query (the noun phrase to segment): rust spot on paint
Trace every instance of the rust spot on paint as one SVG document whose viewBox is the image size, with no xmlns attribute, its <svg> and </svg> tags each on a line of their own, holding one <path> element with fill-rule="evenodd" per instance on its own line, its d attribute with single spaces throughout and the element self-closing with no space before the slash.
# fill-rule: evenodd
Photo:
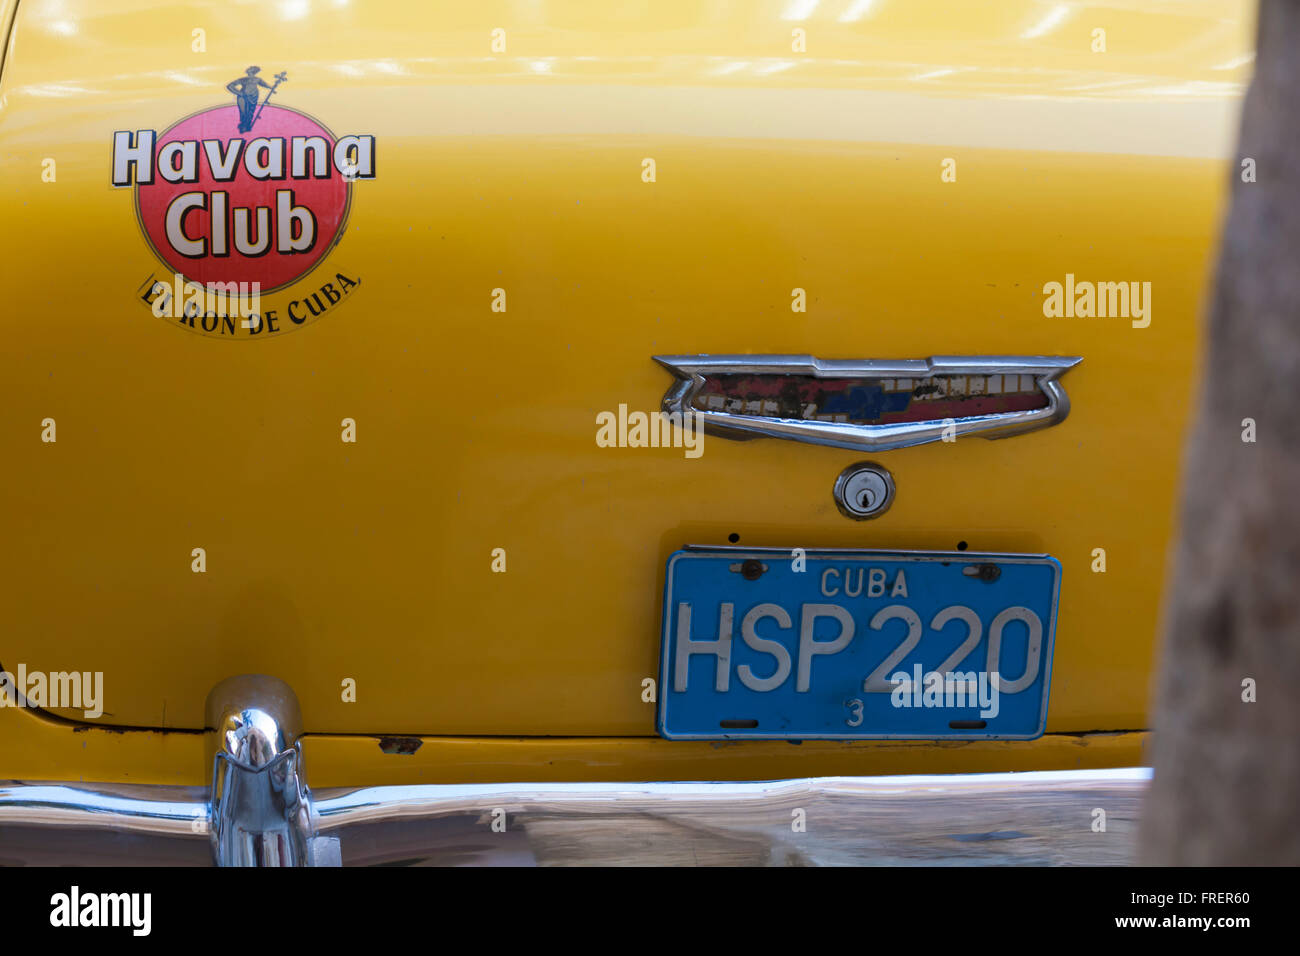
<svg viewBox="0 0 1300 956">
<path fill-rule="evenodd" d="M 422 745 L 422 740 L 416 737 L 384 736 L 379 739 L 380 749 L 386 754 L 409 755 L 419 750 Z"/>
</svg>

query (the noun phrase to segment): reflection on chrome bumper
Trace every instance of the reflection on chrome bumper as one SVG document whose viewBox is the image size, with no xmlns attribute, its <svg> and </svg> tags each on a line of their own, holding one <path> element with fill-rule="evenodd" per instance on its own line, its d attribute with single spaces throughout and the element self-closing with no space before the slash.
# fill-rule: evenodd
<svg viewBox="0 0 1300 956">
<path fill-rule="evenodd" d="M 568 865 L 880 865 L 998 863 L 1039 865 L 1132 863 L 1138 809 L 1151 772 L 1143 767 L 1126 769 L 957 775 L 818 778 L 756 783 L 598 783 L 393 786 L 315 791 L 309 803 L 315 840 L 336 840 L 343 865 Z M 210 865 L 208 791 L 198 788 L 14 783 L 0 784 L 0 864 Z"/>
</svg>

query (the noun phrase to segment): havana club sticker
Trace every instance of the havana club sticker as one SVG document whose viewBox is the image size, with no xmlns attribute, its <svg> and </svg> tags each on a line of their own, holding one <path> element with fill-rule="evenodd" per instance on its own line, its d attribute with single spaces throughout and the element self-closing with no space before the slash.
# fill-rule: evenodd
<svg viewBox="0 0 1300 956">
<path fill-rule="evenodd" d="M 289 76 L 281 71 L 268 83 L 256 65 L 226 85 L 235 102 L 208 108 L 180 119 L 160 133 L 148 128 L 112 133 L 112 186 L 134 189 L 135 212 L 144 238 L 162 265 L 141 284 L 138 297 L 156 315 L 203 335 L 231 339 L 267 339 L 309 324 L 356 294 L 362 280 L 355 273 L 327 263 L 345 233 L 354 182 L 376 177 L 375 136 L 359 134 L 337 136 L 319 120 L 273 99 Z"/>
</svg>

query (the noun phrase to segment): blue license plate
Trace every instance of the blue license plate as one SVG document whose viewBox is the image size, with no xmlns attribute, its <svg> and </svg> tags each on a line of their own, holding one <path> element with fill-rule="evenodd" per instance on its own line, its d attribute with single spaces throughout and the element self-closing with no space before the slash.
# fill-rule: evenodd
<svg viewBox="0 0 1300 956">
<path fill-rule="evenodd" d="M 692 548 L 674 553 L 666 568 L 658 730 L 668 739 L 855 739 L 960 738 L 1033 739 L 1044 733 L 1061 571 L 1058 560 L 1045 555 L 880 551 L 809 551 Z"/>
</svg>

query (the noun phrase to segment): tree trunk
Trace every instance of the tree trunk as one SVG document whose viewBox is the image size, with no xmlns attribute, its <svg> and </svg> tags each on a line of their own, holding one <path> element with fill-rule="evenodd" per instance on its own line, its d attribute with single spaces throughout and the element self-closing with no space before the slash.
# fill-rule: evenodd
<svg viewBox="0 0 1300 956">
<path fill-rule="evenodd" d="M 1240 144 L 1234 167 L 1231 211 L 1225 226 L 1210 313 L 1199 410 L 1185 460 L 1179 542 L 1167 606 L 1152 748 L 1155 777 L 1145 807 L 1141 843 L 1143 861 L 1159 865 L 1300 864 L 1300 191 L 1300 3 L 1295 0 L 1262 0 L 1255 77 L 1245 101 Z M 1255 160 L 1257 182 L 1243 182 L 1242 160 Z M 1248 418 L 1256 424 L 1256 441 L 1248 441 Z M 1256 702 L 1249 699 L 1248 681 L 1255 683 Z"/>
</svg>

